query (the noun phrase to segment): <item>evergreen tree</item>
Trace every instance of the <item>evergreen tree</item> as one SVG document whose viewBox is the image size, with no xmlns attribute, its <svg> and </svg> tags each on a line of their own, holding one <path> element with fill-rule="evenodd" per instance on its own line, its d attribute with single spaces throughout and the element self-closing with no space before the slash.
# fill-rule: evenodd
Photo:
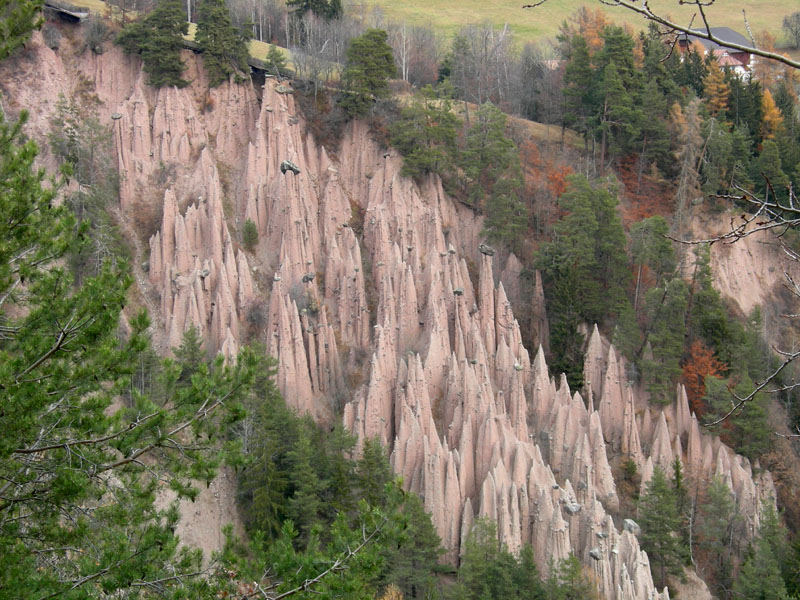
<svg viewBox="0 0 800 600">
<path fill-rule="evenodd" d="M 203 62 L 208 75 L 210 87 L 216 87 L 228 80 L 230 76 L 236 74 L 238 78 L 244 79 L 250 71 L 247 62 L 249 54 L 246 31 L 235 28 L 232 24 L 229 10 L 224 0 L 201 0 L 197 9 L 197 28 L 195 36 L 195 40 L 203 53 Z"/>
<path fill-rule="evenodd" d="M 1 0 L 0 5 L 0 60 L 4 60 L 17 48 L 26 42 L 34 30 L 38 29 L 45 23 L 41 13 L 43 0 L 33 0 L 22 2 L 11 0 Z"/>
<path fill-rule="evenodd" d="M 648 554 L 657 585 L 664 586 L 667 574 L 680 575 L 683 556 L 679 534 L 680 518 L 677 510 L 675 492 L 668 482 L 660 467 L 656 467 L 652 479 L 648 482 L 645 493 L 639 503 L 639 521 L 642 531 L 640 539 L 642 547 Z"/>
<path fill-rule="evenodd" d="M 640 120 L 635 126 L 641 139 L 641 144 L 637 149 L 640 155 L 639 182 L 641 181 L 642 172 L 647 165 L 655 162 L 662 173 L 671 173 L 674 169 L 674 158 L 671 154 L 670 139 L 665 120 L 668 114 L 664 91 L 659 88 L 657 79 L 648 79 L 642 90 L 641 95 L 637 102 L 638 107 L 633 114 Z"/>
<path fill-rule="evenodd" d="M 551 570 L 551 575 L 545 583 L 545 597 L 549 600 L 594 600 L 598 598 L 597 590 L 591 581 L 584 572 L 583 568 L 573 553 L 561 561 Z"/>
<path fill-rule="evenodd" d="M 347 61 L 342 74 L 342 80 L 346 90 L 339 103 L 352 116 L 365 114 L 376 100 L 388 97 L 389 93 L 388 80 L 397 74 L 391 48 L 387 42 L 388 36 L 386 31 L 379 29 L 368 29 L 364 34 L 351 40 L 346 53 Z"/>
<path fill-rule="evenodd" d="M 580 322 L 597 323 L 612 322 L 630 307 L 626 292 L 630 278 L 628 259 L 625 253 L 625 237 L 617 210 L 617 198 L 613 188 L 594 186 L 583 176 L 573 175 L 568 178 L 569 187 L 559 200 L 559 204 L 566 214 L 554 227 L 554 240 L 542 246 L 537 256 L 537 268 L 542 269 L 551 324 L 551 347 L 554 357 L 554 368 L 568 374 L 570 385 L 581 386 L 582 357 L 581 352 L 582 338 L 577 329 Z"/>
<path fill-rule="evenodd" d="M 677 84 L 685 88 L 691 88 L 697 97 L 702 97 L 704 92 L 704 80 L 708 72 L 708 68 L 701 54 L 695 46 L 689 48 L 689 51 L 685 54 L 681 63 L 681 67 L 678 71 L 675 78 Z"/>
<path fill-rule="evenodd" d="M 565 97 L 564 116 L 564 126 L 569 127 L 583 135 L 585 144 L 588 148 L 588 141 L 591 130 L 590 122 L 595 111 L 592 98 L 592 93 L 594 86 L 594 76 L 588 47 L 584 38 L 580 36 L 574 36 L 572 43 L 572 51 L 565 70 L 563 93 Z"/>
<path fill-rule="evenodd" d="M 654 287 L 660 287 L 665 278 L 672 275 L 676 267 L 675 253 L 671 242 L 666 236 L 669 231 L 669 226 L 664 218 L 657 215 L 643 220 L 633 224 L 630 229 L 630 236 L 631 240 L 630 251 L 637 272 L 634 305 L 634 309 L 638 308 L 640 296 L 644 294 L 641 289 L 643 269 L 646 267 L 652 274 Z"/>
<path fill-rule="evenodd" d="M 743 563 L 733 589 L 735 596 L 744 600 L 787 600 L 788 596 L 785 585 L 781 576 L 779 565 L 769 544 L 766 540 L 760 537 L 755 543 L 750 555 Z"/>
<path fill-rule="evenodd" d="M 666 404 L 673 402 L 675 386 L 681 374 L 680 360 L 682 356 L 685 333 L 685 321 L 688 297 L 688 288 L 681 278 L 675 278 L 665 283 L 663 287 L 650 289 L 645 297 L 646 332 L 644 342 L 637 353 L 640 363 L 643 379 L 651 396 L 651 403 Z M 652 356 L 646 356 L 644 350 L 650 346 Z"/>
<path fill-rule="evenodd" d="M 115 43 L 121 46 L 127 54 L 139 54 L 142 58 L 144 71 L 149 74 L 148 83 L 155 88 L 170 86 L 185 87 L 189 83 L 181 77 L 186 67 L 180 57 L 180 53 L 183 47 L 183 36 L 188 33 L 188 24 L 180 0 L 160 0 L 155 9 L 149 14 L 125 27 L 116 38 Z"/>
<path fill-rule="evenodd" d="M 635 107 L 631 96 L 625 88 L 624 83 L 615 63 L 611 62 L 604 68 L 599 86 L 598 93 L 602 101 L 599 116 L 599 132 L 601 140 L 601 167 L 605 167 L 606 148 L 611 155 L 618 157 L 631 150 L 633 142 L 638 135 L 637 125 L 643 121 L 643 115 Z"/>
<path fill-rule="evenodd" d="M 720 477 L 714 477 L 708 487 L 705 499 L 698 508 L 699 518 L 699 525 L 697 529 L 697 547 L 701 562 L 709 571 L 709 583 L 713 593 L 721 597 L 732 585 L 733 562 L 732 541 L 735 510 L 731 491 Z"/>
<path fill-rule="evenodd" d="M 179 550 L 174 528 L 178 518 L 177 505 L 160 511 L 154 504 L 155 494 L 165 482 L 182 497 L 196 497 L 190 480 L 210 481 L 224 453 L 211 451 L 222 430 L 238 417 L 238 407 L 257 367 L 255 355 L 245 352 L 228 368 L 219 359 L 212 370 L 201 370 L 186 387 L 175 387 L 179 370 L 169 360 L 162 365 L 169 398 L 144 396 L 131 381 L 148 347 L 148 319 L 142 314 L 130 319 L 130 333 L 122 341 L 118 335 L 119 319 L 131 279 L 121 263 L 106 262 L 95 276 L 86 277 L 77 288 L 63 260 L 81 245 L 85 227 L 78 227 L 67 206 L 55 201 L 56 186 L 43 184 L 44 172 L 35 170 L 36 145 L 20 142 L 22 122 L 9 126 L 0 112 L 0 264 L 0 323 L 4 332 L 0 346 L 0 388 L 4 389 L 0 425 L 0 476 L 6 484 L 0 506 L 0 588 L 18 597 L 105 597 L 137 594 L 136 586 L 158 581 L 164 594 L 198 599 L 216 596 L 223 584 L 214 574 L 202 581 L 190 575 L 199 569 L 200 556 L 189 549 Z"/>
<path fill-rule="evenodd" d="M 430 514 L 426 512 L 420 498 L 414 494 L 406 494 L 400 509 L 403 522 L 406 526 L 393 543 L 387 544 L 382 553 L 384 568 L 379 580 L 380 584 L 389 583 L 396 585 L 406 599 L 429 598 L 436 587 L 435 571 L 440 556 L 444 551 L 441 547 L 441 541 L 432 523 Z"/>
<path fill-rule="evenodd" d="M 528 548 L 522 551 L 519 560 L 504 548 L 498 539 L 495 522 L 482 518 L 475 521 L 464 545 L 460 568 L 458 574 L 458 583 L 451 591 L 450 597 L 471 600 L 538 600 L 545 597 L 543 587 L 540 582 L 533 561 L 532 551 Z M 554 587 L 561 585 L 560 580 Z"/>
<path fill-rule="evenodd" d="M 725 124 L 712 117 L 703 123 L 703 136 L 706 140 L 706 150 L 701 165 L 701 173 L 703 180 L 702 189 L 705 194 L 710 195 L 727 192 L 734 183 L 733 139 L 733 135 Z"/>
<path fill-rule="evenodd" d="M 475 112 L 474 124 L 468 131 L 459 159 L 462 173 L 462 188 L 472 203 L 485 210 L 484 233 L 493 241 L 505 243 L 512 250 L 517 251 L 527 225 L 528 213 L 520 198 L 523 186 L 520 163 L 516 145 L 505 134 L 507 116 L 490 103 L 486 103 Z"/>
<path fill-rule="evenodd" d="M 280 79 L 287 71 L 286 62 L 286 58 L 281 50 L 273 44 L 271 44 L 265 60 L 267 70 Z"/>
<path fill-rule="evenodd" d="M 757 394 L 725 422 L 720 432 L 722 439 L 739 453 L 751 459 L 757 458 L 768 451 L 771 445 L 772 430 L 769 425 L 767 408 L 768 400 L 763 393 Z M 744 372 L 736 375 L 734 381 L 730 382 L 712 377 L 706 378 L 706 395 L 703 400 L 710 408 L 708 422 L 715 421 L 728 413 L 732 407 L 731 391 L 741 399 L 753 392 L 754 386 L 748 374 Z"/>
<path fill-rule="evenodd" d="M 358 497 L 365 499 L 370 505 L 380 506 L 384 493 L 384 488 L 393 478 L 389 464 L 384 449 L 379 440 L 375 439 L 366 439 L 364 443 L 361 456 L 357 463 L 356 470 L 356 486 L 359 491 Z"/>
<path fill-rule="evenodd" d="M 758 172 L 753 174 L 753 180 L 762 186 L 763 192 L 763 196 L 765 200 L 781 200 L 788 197 L 788 185 L 790 180 L 784 171 L 778 146 L 774 140 L 768 139 L 763 142 L 761 153 L 754 165 Z"/>
<path fill-rule="evenodd" d="M 451 178 L 457 153 L 456 140 L 458 119 L 453 113 L 451 103 L 447 97 L 438 97 L 432 86 L 426 86 L 412 101 L 410 105 L 402 108 L 399 118 L 391 126 L 391 143 L 404 157 L 402 173 L 418 179 L 430 173 L 438 173 L 445 182 Z"/>
<path fill-rule="evenodd" d="M 246 250 L 250 252 L 253 252 L 258 241 L 258 231 L 257 226 L 252 219 L 247 219 L 242 229 L 242 243 Z"/>
<path fill-rule="evenodd" d="M 176 365 L 179 370 L 178 385 L 186 386 L 190 385 L 192 376 L 201 370 L 206 364 L 206 356 L 198 329 L 193 326 L 184 332 L 180 346 L 174 350 Z"/>
<path fill-rule="evenodd" d="M 288 500 L 287 511 L 287 516 L 294 524 L 298 531 L 300 540 L 307 543 L 311 539 L 312 531 L 320 522 L 319 513 L 322 507 L 320 498 L 325 482 L 319 478 L 312 463 L 317 461 L 308 434 L 299 436 L 293 447 L 286 455 L 287 461 L 290 471 L 290 484 L 294 491 Z"/>
</svg>

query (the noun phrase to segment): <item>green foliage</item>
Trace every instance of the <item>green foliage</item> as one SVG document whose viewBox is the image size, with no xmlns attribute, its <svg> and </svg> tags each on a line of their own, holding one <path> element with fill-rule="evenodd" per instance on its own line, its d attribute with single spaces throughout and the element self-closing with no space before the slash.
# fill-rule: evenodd
<svg viewBox="0 0 800 600">
<path fill-rule="evenodd" d="M 577 376 L 582 369 L 581 338 L 577 332 L 579 323 L 611 323 L 630 307 L 626 292 L 630 279 L 625 237 L 617 209 L 616 190 L 610 186 L 594 185 L 583 176 L 573 175 L 568 178 L 569 187 L 559 200 L 559 206 L 566 214 L 555 224 L 553 241 L 543 245 L 537 256 L 537 267 L 542 269 L 545 294 L 548 299 L 548 315 L 551 321 L 551 346 L 556 361 L 562 369 L 572 363 L 564 372 Z M 570 384 L 578 383 L 575 376 Z"/>
<path fill-rule="evenodd" d="M 782 577 L 780 565 L 780 557 L 776 555 L 776 551 L 781 552 L 780 546 L 786 544 L 784 539 L 782 544 L 775 536 L 783 535 L 774 524 L 769 524 L 769 515 L 767 515 L 767 527 L 762 526 L 759 530 L 759 535 L 751 547 L 749 555 L 744 562 L 734 585 L 733 591 L 737 598 L 742 598 L 746 600 L 785 600 L 789 597 Z"/>
<path fill-rule="evenodd" d="M 458 577 L 458 583 L 450 591 L 454 597 L 470 600 L 515 599 L 540 599 L 545 597 L 543 587 L 538 575 L 530 548 L 523 550 L 517 559 L 503 547 L 498 538 L 495 522 L 484 518 L 480 518 L 475 521 L 464 545 Z"/>
<path fill-rule="evenodd" d="M 281 50 L 276 46 L 271 44 L 265 60 L 267 70 L 279 78 L 283 76 L 287 71 L 286 58 Z"/>
<path fill-rule="evenodd" d="M 41 12 L 44 0 L 27 0 L 23 1 L 13 0 L 0 0 L 0 60 L 7 58 L 17 48 L 26 42 L 33 31 L 40 28 L 44 22 Z"/>
<path fill-rule="evenodd" d="M 772 429 L 769 424 L 767 408 L 769 400 L 765 393 L 758 393 L 726 421 L 719 432 L 722 438 L 737 452 L 751 459 L 757 458 L 768 451 L 771 447 Z M 708 420 L 717 420 L 732 409 L 732 392 L 741 399 L 754 391 L 754 384 L 747 373 L 736 376 L 741 379 L 734 385 L 726 381 L 712 377 L 706 378 L 706 395 L 703 400 L 709 407 Z"/>
<path fill-rule="evenodd" d="M 376 100 L 388 97 L 389 93 L 388 80 L 396 74 L 392 50 L 387 41 L 388 35 L 386 31 L 379 29 L 368 29 L 365 33 L 351 40 L 346 53 L 346 63 L 342 76 L 345 91 L 340 100 L 341 105 L 350 116 L 365 115 Z"/>
<path fill-rule="evenodd" d="M 732 544 L 735 514 L 735 507 L 730 489 L 720 477 L 714 477 L 709 485 L 705 498 L 698 507 L 699 521 L 696 545 L 702 566 L 707 569 L 710 588 L 712 592 L 721 597 L 731 587 L 734 558 Z"/>
<path fill-rule="evenodd" d="M 505 135 L 507 116 L 491 103 L 485 103 L 474 115 L 474 124 L 467 130 L 458 161 L 461 171 L 461 189 L 471 203 L 485 210 L 484 232 L 491 241 L 503 243 L 514 251 L 518 250 L 525 233 L 528 217 L 526 208 L 520 199 L 523 186 L 520 162 L 516 144 Z"/>
<path fill-rule="evenodd" d="M 231 75 L 236 75 L 237 81 L 245 81 L 249 73 L 248 61 L 249 53 L 247 42 L 249 38 L 245 29 L 238 29 L 232 25 L 229 9 L 223 0 L 200 0 L 197 9 L 197 26 L 195 40 L 203 53 L 203 63 L 208 75 L 210 88 L 216 87 L 229 80 Z"/>
<path fill-rule="evenodd" d="M 430 173 L 438 173 L 445 181 L 452 178 L 454 165 L 457 158 L 457 129 L 459 121 L 452 111 L 452 105 L 447 96 L 438 96 L 431 86 L 425 86 L 410 104 L 402 108 L 398 119 L 390 127 L 391 143 L 404 157 L 402 171 L 404 175 L 419 179 Z"/>
<path fill-rule="evenodd" d="M 584 571 L 580 563 L 573 553 L 567 558 L 562 560 L 553 568 L 550 576 L 545 584 L 545 597 L 549 600 L 593 600 L 599 597 L 597 590 L 591 580 Z"/>
<path fill-rule="evenodd" d="M 346 597 L 364 597 L 389 584 L 395 584 L 409 597 L 420 597 L 435 584 L 433 573 L 440 553 L 440 541 L 418 497 L 402 493 L 394 481 L 385 451 L 377 440 L 365 440 L 360 458 L 353 460 L 355 440 L 340 427 L 324 431 L 308 417 L 300 417 L 285 406 L 272 381 L 271 369 L 258 379 L 251 400 L 252 414 L 243 428 L 246 463 L 240 475 L 240 501 L 248 529 L 268 556 L 271 568 L 285 578 L 283 590 L 314 575 L 361 543 L 362 526 L 366 527 L 364 535 L 375 533 L 363 555 L 348 564 L 347 569 L 314 591 L 323 594 L 345 593 Z"/>
<path fill-rule="evenodd" d="M 187 548 L 179 551 L 174 530 L 178 515 L 176 506 L 157 510 L 153 498 L 164 483 L 184 498 L 196 495 L 191 480 L 210 481 L 224 455 L 234 453 L 234 445 L 225 445 L 222 452 L 214 451 L 222 432 L 237 416 L 240 399 L 251 381 L 258 360 L 245 351 L 233 365 L 225 366 L 220 358 L 211 366 L 201 365 L 186 386 L 177 386 L 178 368 L 168 360 L 161 365 L 165 395 L 156 398 L 141 393 L 132 380 L 148 350 L 148 319 L 142 314 L 130 319 L 130 333 L 122 340 L 118 335 L 119 314 L 132 279 L 121 264 L 105 261 L 95 276 L 86 276 L 78 288 L 62 261 L 83 244 L 87 225 L 79 225 L 67 206 L 54 201 L 56 186 L 43 186 L 44 174 L 33 169 L 37 146 L 19 141 L 21 124 L 9 125 L 0 117 L 0 258 L 0 323 L 3 333 L 0 343 L 0 384 L 5 398 L 0 416 L 0 476 L 6 484 L 0 506 L 0 588 L 22 598 L 130 596 L 156 580 L 164 594 L 190 598 L 214 597 L 221 583 L 213 575 L 206 579 L 182 578 L 200 568 L 200 555 Z"/>
<path fill-rule="evenodd" d="M 188 33 L 188 24 L 180 0 L 160 0 L 155 9 L 150 13 L 125 27 L 116 38 L 115 43 L 121 46 L 127 54 L 138 54 L 142 56 L 143 70 L 149 74 L 148 84 L 157 88 L 169 86 L 185 87 L 189 83 L 181 77 L 185 67 L 180 55 L 183 45 L 183 36 Z"/>
<path fill-rule="evenodd" d="M 437 585 L 435 574 L 440 556 L 443 551 L 440 539 L 419 497 L 413 494 L 406 494 L 399 509 L 399 515 L 404 527 L 390 543 L 384 544 L 380 552 L 383 564 L 383 569 L 378 581 L 380 588 L 393 583 L 402 591 L 405 598 L 430 598 Z"/>
<path fill-rule="evenodd" d="M 681 521 L 676 502 L 676 494 L 660 467 L 656 467 L 652 479 L 648 482 L 645 493 L 639 501 L 639 523 L 642 530 L 640 541 L 643 549 L 648 553 L 655 580 L 658 586 L 664 586 L 668 574 L 680 575 L 683 558 L 683 552 L 680 538 L 678 534 Z"/>
<path fill-rule="evenodd" d="M 591 128 L 590 124 L 594 110 L 592 105 L 593 73 L 589 51 L 585 38 L 576 35 L 571 44 L 572 52 L 565 71 L 563 92 L 565 96 L 564 124 L 572 128 L 583 135 L 587 144 Z"/>
<path fill-rule="evenodd" d="M 685 321 L 688 302 L 688 285 L 678 277 L 665 283 L 662 288 L 650 288 L 645 297 L 645 317 L 647 325 L 645 341 L 639 353 L 642 378 L 651 394 L 651 401 L 660 404 L 668 404 L 674 400 L 675 385 L 681 372 L 680 360 L 682 356 L 685 336 Z M 650 347 L 649 355 L 645 350 Z"/>
<path fill-rule="evenodd" d="M 669 226 L 664 218 L 657 215 L 635 223 L 630 227 L 630 252 L 634 265 L 638 265 L 637 284 L 637 296 L 639 291 L 642 267 L 646 267 L 651 271 L 654 281 L 654 287 L 659 287 L 665 278 L 673 274 L 676 266 L 675 254 L 672 242 L 666 237 L 669 231 Z"/>
<path fill-rule="evenodd" d="M 258 241 L 259 236 L 257 227 L 255 223 L 252 219 L 247 219 L 244 224 L 242 230 L 242 242 L 246 250 L 250 252 L 253 252 Z"/>
</svg>

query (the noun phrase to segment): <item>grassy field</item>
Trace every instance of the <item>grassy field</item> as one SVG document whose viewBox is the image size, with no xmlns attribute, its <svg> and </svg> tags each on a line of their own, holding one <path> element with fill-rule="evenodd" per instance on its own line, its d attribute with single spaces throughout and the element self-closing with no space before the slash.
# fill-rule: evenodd
<svg viewBox="0 0 800 600">
<path fill-rule="evenodd" d="M 531 2 L 527 0 L 362 0 L 359 9 L 368 11 L 373 7 L 380 7 L 387 19 L 431 26 L 452 36 L 464 25 L 489 21 L 499 28 L 508 22 L 519 41 L 535 41 L 552 37 L 556 34 L 561 23 L 571 15 L 582 5 L 605 10 L 616 23 L 629 23 L 636 29 L 644 29 L 646 25 L 643 19 L 627 10 L 605 6 L 598 0 L 548 0 L 544 5 L 531 9 L 521 9 L 522 5 Z M 746 11 L 751 30 L 755 34 L 766 29 L 781 40 L 781 24 L 784 16 L 800 9 L 800 2 L 793 0 L 718 0 L 706 11 L 713 26 L 727 26 L 747 36 L 741 9 Z M 678 0 L 650 0 L 650 6 L 656 13 L 670 15 L 688 25 L 693 13 L 690 7 L 678 5 Z"/>
</svg>

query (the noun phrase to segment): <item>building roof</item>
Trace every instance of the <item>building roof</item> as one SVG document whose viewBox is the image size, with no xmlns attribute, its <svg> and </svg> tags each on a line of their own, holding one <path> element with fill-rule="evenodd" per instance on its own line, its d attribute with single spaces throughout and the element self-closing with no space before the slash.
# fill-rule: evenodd
<svg viewBox="0 0 800 600">
<path fill-rule="evenodd" d="M 742 35 L 729 27 L 713 27 L 708 30 L 713 36 L 723 41 L 732 43 L 752 49 L 752 42 Z M 682 34 L 681 41 L 688 41 L 689 44 L 697 42 L 703 45 L 706 49 L 712 51 L 724 47 L 719 44 L 703 38 L 692 35 Z M 700 32 L 705 33 L 705 29 L 701 30 L 693 30 Z"/>
</svg>

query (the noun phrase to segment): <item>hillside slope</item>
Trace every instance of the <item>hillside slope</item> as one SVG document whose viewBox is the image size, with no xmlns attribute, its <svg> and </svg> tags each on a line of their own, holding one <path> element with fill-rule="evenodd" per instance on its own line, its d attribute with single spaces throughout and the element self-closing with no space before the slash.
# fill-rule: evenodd
<svg viewBox="0 0 800 600">
<path fill-rule="evenodd" d="M 59 94 L 72 98 L 79 89 L 96 98 L 100 120 L 113 123 L 116 159 L 121 176 L 120 213 L 149 246 L 149 257 L 134 264 L 141 293 L 156 310 L 156 338 L 167 353 L 187 328 L 198 327 L 210 349 L 232 358 L 244 343 L 259 339 L 278 360 L 278 383 L 289 404 L 324 421 L 341 417 L 359 439 L 377 438 L 392 449 L 392 464 L 407 488 L 421 495 L 453 563 L 475 517 L 495 518 L 504 541 L 514 551 L 531 542 L 541 571 L 573 551 L 594 575 L 604 598 L 668 598 L 654 587 L 647 560 L 630 525 L 622 529 L 619 499 L 612 463 L 625 454 L 638 465 L 644 486 L 657 465 L 667 469 L 676 455 L 699 477 L 721 476 L 735 494 L 745 540 L 757 531 L 761 503 L 775 496 L 771 476 L 701 431 L 680 388 L 673 406 L 662 412 L 653 412 L 625 381 L 623 366 L 595 329 L 585 362 L 588 400 L 549 375 L 542 351 L 524 347 L 511 305 L 518 302 L 519 261 L 479 251 L 481 218 L 447 196 L 434 176 L 420 186 L 400 175 L 401 157 L 376 146 L 363 123 L 350 124 L 335 157 L 306 133 L 289 86 L 269 79 L 260 95 L 248 84 L 228 84 L 207 92 L 199 56 L 185 55 L 191 87 L 150 90 L 137 62 L 113 48 L 100 55 L 51 52 L 37 35 L 23 56 L 3 66 L 0 78 L 12 111 L 26 106 L 34 115 L 29 134 L 44 141 Z M 237 233 L 247 218 L 255 222 L 260 237 L 253 254 L 242 250 Z M 299 165 L 299 175 L 279 169 L 285 159 Z M 531 301 L 543 316 L 541 285 Z"/>
</svg>

